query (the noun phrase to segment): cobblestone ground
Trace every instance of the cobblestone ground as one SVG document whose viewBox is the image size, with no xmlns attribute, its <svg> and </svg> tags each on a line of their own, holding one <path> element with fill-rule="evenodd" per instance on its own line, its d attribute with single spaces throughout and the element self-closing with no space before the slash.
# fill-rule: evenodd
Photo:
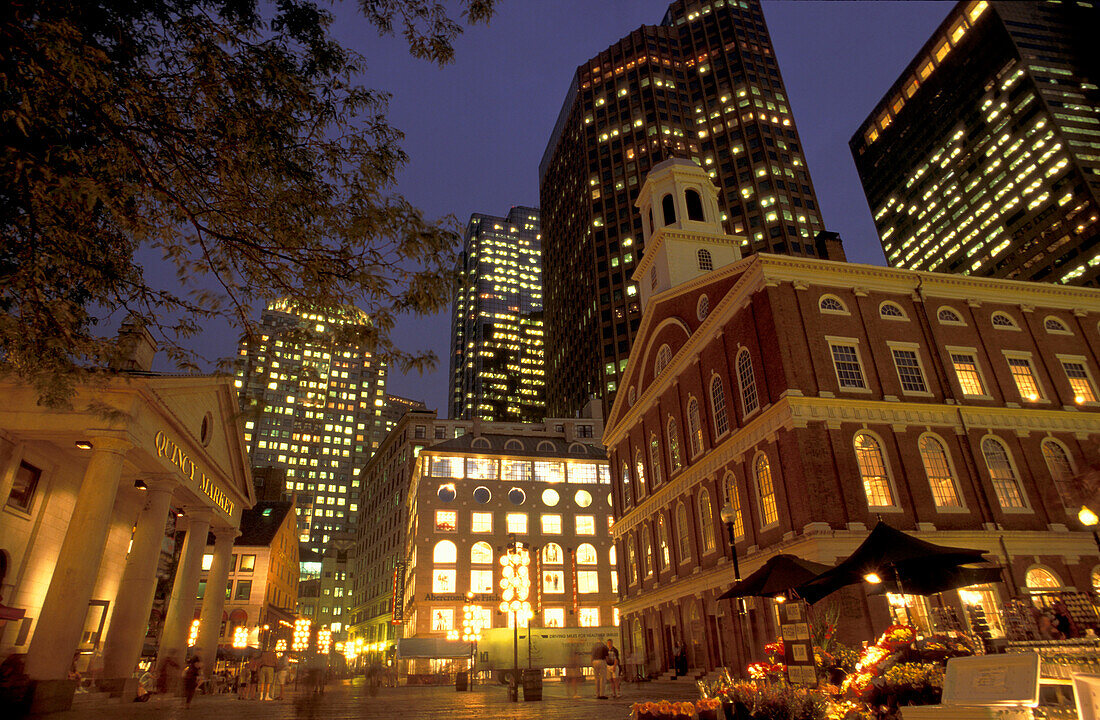
<svg viewBox="0 0 1100 720">
<path fill-rule="evenodd" d="M 185 709 L 181 698 L 154 698 L 147 703 L 82 704 L 68 712 L 48 716 L 49 720 L 380 720 L 439 718 L 449 720 L 581 720 L 626 720 L 631 702 L 652 700 L 693 700 L 698 692 L 689 684 L 652 683 L 623 684 L 621 699 L 595 700 L 591 683 L 581 685 L 579 698 L 567 698 L 566 689 L 559 682 L 545 683 L 542 702 L 521 702 L 509 703 L 506 688 L 498 685 L 476 686 L 472 692 L 456 692 L 453 687 L 415 687 L 381 688 L 376 697 L 369 697 L 360 680 L 333 682 L 321 698 L 314 701 L 309 695 L 289 693 L 286 700 L 267 702 L 239 700 L 229 695 L 197 696 L 190 709 Z"/>
</svg>

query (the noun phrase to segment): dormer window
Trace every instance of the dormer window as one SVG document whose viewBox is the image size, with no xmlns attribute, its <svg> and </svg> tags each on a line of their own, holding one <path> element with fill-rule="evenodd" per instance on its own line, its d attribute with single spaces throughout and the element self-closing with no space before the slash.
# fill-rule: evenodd
<svg viewBox="0 0 1100 720">
<path fill-rule="evenodd" d="M 695 189 L 687 189 L 685 192 L 685 203 L 689 220 L 702 222 L 705 221 L 704 212 L 700 195 Z"/>
<path fill-rule="evenodd" d="M 671 194 L 667 194 L 662 198 L 663 225 L 667 226 L 676 223 L 674 200 Z"/>
<path fill-rule="evenodd" d="M 713 270 L 713 262 L 711 254 L 707 249 L 700 249 L 697 253 L 698 268 L 702 271 L 709 271 Z"/>
</svg>

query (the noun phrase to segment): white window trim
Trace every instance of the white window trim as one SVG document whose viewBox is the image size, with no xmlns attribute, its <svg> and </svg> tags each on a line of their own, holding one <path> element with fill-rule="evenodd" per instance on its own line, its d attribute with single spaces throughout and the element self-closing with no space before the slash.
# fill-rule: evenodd
<svg viewBox="0 0 1100 720">
<path fill-rule="evenodd" d="M 865 428 L 860 428 L 853 433 L 850 445 L 855 456 L 856 452 L 855 440 L 857 436 L 864 433 L 872 437 L 878 442 L 886 475 L 887 481 L 895 504 L 883 506 L 871 505 L 866 495 L 866 489 L 863 485 L 863 478 L 860 472 L 861 487 L 864 491 L 868 509 L 876 512 L 899 513 L 904 512 L 903 508 L 898 505 L 900 499 L 891 466 L 885 442 L 879 434 Z"/>
<path fill-rule="evenodd" d="M 1007 514 L 1033 514 L 1034 510 L 1024 486 L 1023 477 L 1020 472 L 1013 452 L 1004 438 L 992 433 L 988 433 L 978 440 L 978 449 L 982 458 L 985 477 L 981 479 L 989 481 L 989 489 L 992 493 L 992 497 L 998 500 L 997 509 Z M 1010 465 L 1014 473 L 1022 500 L 1024 504 L 1024 508 L 1007 508 L 1002 505 L 995 489 L 983 448 L 985 440 L 991 438 L 1000 444 L 1004 449 Z"/>
<path fill-rule="evenodd" d="M 917 343 L 894 341 L 888 341 L 887 346 L 890 351 L 891 359 L 894 365 L 901 389 L 904 395 L 916 397 L 933 397 L 927 373 L 924 367 L 923 362 L 920 345 Z M 910 391 L 905 389 L 900 374 L 900 372 L 893 354 L 894 349 L 911 351 L 915 353 L 917 360 L 918 367 L 922 376 L 925 386 L 929 390 L 921 391 Z"/>
<path fill-rule="evenodd" d="M 985 399 L 992 400 L 993 396 L 989 394 L 990 386 L 984 374 L 977 349 L 973 347 L 951 346 L 943 346 L 949 355 L 947 359 L 950 364 L 955 385 L 962 396 L 969 399 Z M 963 390 L 953 361 L 950 357 L 952 353 L 969 355 L 973 358 L 975 366 L 986 393 L 981 395 L 976 395 L 963 392 Z"/>
<path fill-rule="evenodd" d="M 1009 350 L 1001 350 L 1011 377 L 1011 368 L 1008 364 L 1009 359 L 1022 359 L 1027 361 L 1031 370 L 1031 374 L 1039 393 L 1039 397 L 1035 400 L 1031 400 L 1027 398 L 1020 397 L 1020 401 L 1029 405 L 1048 404 L 1051 402 L 1039 377 L 1033 357 L 1033 353 L 1027 351 Z M 1014 377 L 1013 379 L 1013 387 L 1016 387 Z"/>
<path fill-rule="evenodd" d="M 1008 313 L 1004 311 L 996 311 L 990 314 L 990 323 L 993 328 L 997 330 L 1022 332 L 1019 322 Z M 993 317 L 999 315 L 1003 315 L 1009 319 L 1013 324 L 1010 326 L 997 325 L 993 323 Z"/>
<path fill-rule="evenodd" d="M 1043 328 L 1046 333 L 1067 336 L 1072 336 L 1074 333 L 1068 327 L 1065 321 L 1058 317 L 1053 315 L 1049 315 L 1043 318 Z M 1050 329 L 1046 327 L 1046 323 L 1050 320 L 1056 320 L 1065 329 L 1059 330 Z"/>
<path fill-rule="evenodd" d="M 762 405 L 759 385 L 756 380 L 755 373 L 755 368 L 751 351 L 746 347 L 739 344 L 734 359 L 734 372 L 736 376 L 738 393 L 739 398 L 742 411 L 742 426 L 754 415 L 762 410 Z M 754 390 L 756 394 L 756 407 L 750 412 L 746 412 L 744 388 L 742 384 L 741 375 L 739 367 L 740 358 L 743 352 L 748 357 L 753 381 Z"/>
<path fill-rule="evenodd" d="M 706 453 L 706 438 L 705 425 L 703 419 L 703 406 L 701 402 L 690 393 L 687 402 L 684 406 L 685 410 L 685 419 L 688 425 L 687 448 L 690 453 L 692 442 L 692 434 L 690 424 L 690 403 L 694 400 L 696 404 L 696 414 L 698 418 L 700 427 L 699 450 L 688 457 L 688 461 L 693 463 L 701 456 Z"/>
<path fill-rule="evenodd" d="M 1056 354 L 1055 357 L 1058 360 L 1068 387 L 1070 386 L 1070 380 L 1064 366 L 1064 362 L 1071 362 L 1080 364 L 1084 367 L 1086 375 L 1092 389 L 1096 401 L 1089 401 L 1078 404 L 1082 406 L 1095 406 L 1100 405 L 1100 393 L 1098 393 L 1096 383 L 1093 374 L 1086 357 L 1081 355 Z"/>
<path fill-rule="evenodd" d="M 866 371 L 866 367 L 862 360 L 859 338 L 832 336 L 824 336 L 829 348 L 829 359 L 834 371 L 834 377 L 836 378 L 838 391 L 861 394 L 873 394 L 870 385 L 870 380 Z M 833 351 L 834 345 L 849 345 L 854 348 L 862 377 L 866 387 L 862 388 L 845 387 L 841 383 Z"/>
<path fill-rule="evenodd" d="M 725 387 L 725 382 L 718 373 L 712 370 L 706 389 L 707 394 L 711 411 L 711 423 L 716 445 L 720 439 L 730 434 L 732 430 L 732 424 L 730 416 L 728 391 Z M 716 377 L 722 384 L 723 394 L 727 407 L 723 408 L 726 414 L 726 430 L 718 434 L 717 410 L 714 404 L 713 397 L 713 384 Z"/>
<path fill-rule="evenodd" d="M 949 469 L 958 499 L 960 504 L 955 506 L 938 506 L 933 499 L 933 505 L 937 513 L 948 514 L 970 513 L 967 503 L 959 482 L 959 477 L 949 445 L 943 437 L 933 432 L 924 432 L 917 438 L 917 454 L 921 456 L 921 443 L 925 437 L 930 437 L 937 441 L 944 450 Z M 925 481 L 931 493 L 930 483 L 923 465 L 923 457 L 921 457 L 921 470 L 925 476 Z"/>
<path fill-rule="evenodd" d="M 904 308 L 899 304 L 893 301 L 887 300 L 879 304 L 879 318 L 885 320 L 903 322 L 908 322 L 909 318 Z M 883 315 L 882 308 L 888 304 L 893 306 L 902 312 L 902 316 L 898 317 L 887 315 Z"/>
<path fill-rule="evenodd" d="M 820 313 L 837 315 L 850 316 L 850 312 L 847 308 L 847 304 L 837 296 L 831 293 L 825 293 L 818 298 L 817 303 L 817 307 Z M 822 302 L 827 299 L 834 299 L 839 303 L 844 310 L 837 310 L 821 308 Z"/>
<path fill-rule="evenodd" d="M 765 517 L 764 508 L 760 491 L 760 486 L 756 471 L 758 460 L 762 454 L 767 460 L 772 487 L 772 491 L 776 506 L 776 520 L 765 525 L 760 525 L 760 531 L 762 532 L 779 526 L 779 501 L 775 475 L 770 458 L 766 452 L 762 451 L 758 451 L 753 457 L 750 469 L 750 475 L 757 506 L 761 520 Z"/>
<path fill-rule="evenodd" d="M 935 315 L 939 324 L 957 326 L 966 326 L 966 322 L 963 318 L 962 314 L 953 307 L 949 305 L 942 305 L 937 308 Z M 961 319 L 959 321 L 954 321 L 944 320 L 940 318 L 940 312 L 945 309 L 949 310 Z"/>
</svg>

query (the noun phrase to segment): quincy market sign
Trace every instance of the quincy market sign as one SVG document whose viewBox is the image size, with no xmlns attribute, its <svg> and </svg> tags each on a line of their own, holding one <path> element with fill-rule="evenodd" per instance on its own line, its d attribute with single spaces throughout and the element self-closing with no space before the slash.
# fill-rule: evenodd
<svg viewBox="0 0 1100 720">
<path fill-rule="evenodd" d="M 233 501 L 209 478 L 179 446 L 165 435 L 163 431 L 159 431 L 156 435 L 154 440 L 158 456 L 167 459 L 175 466 L 191 481 L 196 483 L 203 494 L 210 498 L 213 503 L 228 515 L 232 515 L 234 507 Z"/>
</svg>

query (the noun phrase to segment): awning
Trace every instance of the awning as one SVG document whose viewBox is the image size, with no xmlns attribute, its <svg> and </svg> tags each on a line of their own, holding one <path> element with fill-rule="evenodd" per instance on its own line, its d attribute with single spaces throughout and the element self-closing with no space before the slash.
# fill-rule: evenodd
<svg viewBox="0 0 1100 720">
<path fill-rule="evenodd" d="M 473 653 L 472 643 L 441 638 L 399 638 L 396 643 L 398 659 L 427 658 L 469 658 Z"/>
</svg>

